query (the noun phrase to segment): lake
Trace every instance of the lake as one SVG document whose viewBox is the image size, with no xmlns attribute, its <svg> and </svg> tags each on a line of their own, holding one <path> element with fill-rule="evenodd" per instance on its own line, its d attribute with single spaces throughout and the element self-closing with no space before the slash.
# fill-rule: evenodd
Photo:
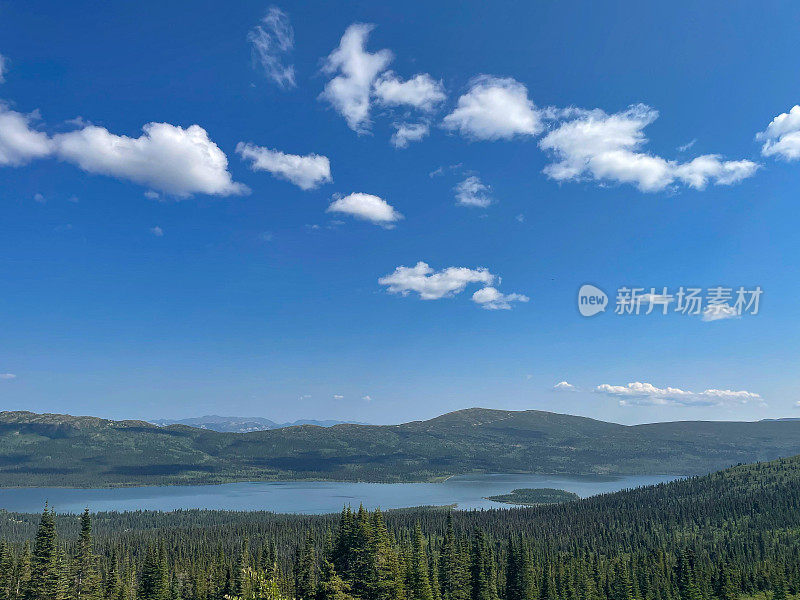
<svg viewBox="0 0 800 600">
<path fill-rule="evenodd" d="M 453 505 L 462 510 L 508 507 L 512 505 L 491 502 L 484 497 L 508 493 L 517 488 L 556 488 L 574 492 L 582 497 L 674 480 L 677 476 L 561 476 L 514 474 L 478 474 L 452 477 L 441 483 L 405 483 L 383 484 L 374 483 L 285 481 L 269 482 L 251 482 L 198 486 L 162 486 L 104 489 L 28 488 L 0 488 L 0 508 L 18 512 L 41 512 L 46 501 L 59 512 L 77 513 L 87 507 L 92 511 L 111 511 L 203 509 L 249 511 L 262 510 L 285 513 L 320 514 L 338 512 L 347 504 L 357 507 L 362 502 L 366 508 L 394 509 L 425 505 Z"/>
<path fill-rule="evenodd" d="M 340 511 L 345 504 L 385 509 L 427 505 L 454 505 L 461 510 L 508 507 L 512 505 L 484 500 L 486 496 L 505 494 L 516 488 L 556 488 L 574 492 L 583 498 L 594 495 L 673 480 L 678 477 L 665 475 L 629 475 L 616 477 L 580 476 L 479 474 L 475 475 L 459 475 L 441 483 L 355 483 L 331 481 L 282 481 L 230 483 L 220 485 L 164 486 L 100 489 L 38 488 L 0 488 L 0 508 L 17 512 L 41 512 L 46 500 L 59 512 L 79 512 L 88 506 L 91 511 L 159 510 L 164 511 L 195 508 L 219 510 L 264 510 L 286 513 L 321 514 Z"/>
</svg>

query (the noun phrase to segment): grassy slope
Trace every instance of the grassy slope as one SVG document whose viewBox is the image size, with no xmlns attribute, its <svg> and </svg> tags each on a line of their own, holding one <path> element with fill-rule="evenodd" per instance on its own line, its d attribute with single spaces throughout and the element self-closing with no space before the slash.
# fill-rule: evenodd
<svg viewBox="0 0 800 600">
<path fill-rule="evenodd" d="M 800 452 L 800 421 L 769 421 L 753 423 L 688 422 L 625 426 L 584 418 L 538 411 L 508 411 L 470 409 L 451 413 L 430 420 L 393 426 L 342 425 L 326 428 L 310 425 L 243 434 L 221 433 L 178 425 L 162 428 L 140 421 L 111 421 L 95 418 L 13 412 L 0 413 L 0 486 L 24 485 L 98 486 L 113 485 L 199 483 L 285 478 L 303 478 L 387 481 L 427 480 L 456 473 L 474 471 L 560 473 L 649 473 L 696 474 L 743 462 L 772 459 Z"/>
</svg>

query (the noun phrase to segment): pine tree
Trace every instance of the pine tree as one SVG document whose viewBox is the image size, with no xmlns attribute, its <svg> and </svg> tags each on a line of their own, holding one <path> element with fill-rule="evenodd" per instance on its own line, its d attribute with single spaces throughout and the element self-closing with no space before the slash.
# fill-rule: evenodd
<svg viewBox="0 0 800 600">
<path fill-rule="evenodd" d="M 21 600 L 28 597 L 28 592 L 30 588 L 32 554 L 29 542 L 25 542 L 23 549 L 18 561 L 16 571 L 16 582 L 12 590 L 11 600 Z"/>
<path fill-rule="evenodd" d="M 0 600 L 11 600 L 12 596 L 12 592 L 14 569 L 14 563 L 10 545 L 0 540 Z"/>
<path fill-rule="evenodd" d="M 81 516 L 81 529 L 78 544 L 78 552 L 75 558 L 72 579 L 71 600 L 101 600 L 101 581 L 97 566 L 97 559 L 93 552 L 92 545 L 92 531 L 91 518 L 87 507 Z"/>
<path fill-rule="evenodd" d="M 627 565 L 624 559 L 620 559 L 617 563 L 614 572 L 614 579 L 611 588 L 611 595 L 610 600 L 634 600 L 633 587 Z"/>
<path fill-rule="evenodd" d="M 476 528 L 473 534 L 472 542 L 470 575 L 471 583 L 471 600 L 494 600 L 490 589 L 491 584 L 488 565 L 489 561 L 489 555 L 488 547 L 485 535 L 482 530 Z"/>
<path fill-rule="evenodd" d="M 409 583 L 409 595 L 411 600 L 433 600 L 433 595 L 430 583 L 428 560 L 425 545 L 425 540 L 423 536 L 420 523 L 418 521 L 415 527 L 413 551 L 412 556 L 411 581 Z"/>
<path fill-rule="evenodd" d="M 326 558 L 322 559 L 321 576 L 317 594 L 317 600 L 353 600 L 353 598 L 349 593 L 350 587 L 336 572 L 333 563 Z"/>
<path fill-rule="evenodd" d="M 680 556 L 677 568 L 677 580 L 680 600 L 703 600 L 697 582 L 694 569 L 694 559 L 693 555 L 690 551 L 686 550 Z"/>
<path fill-rule="evenodd" d="M 148 551 L 142 566 L 141 575 L 139 580 L 138 595 L 138 600 L 168 600 L 168 588 L 164 586 L 164 575 L 162 572 L 162 563 L 159 550 L 155 548 L 151 547 Z"/>
<path fill-rule="evenodd" d="M 772 600 L 787 600 L 787 595 L 783 565 L 779 564 L 777 570 L 775 581 L 773 585 L 773 593 Z"/>
<path fill-rule="evenodd" d="M 250 552 L 249 540 L 245 538 L 243 547 L 238 559 L 235 573 L 234 592 L 236 596 L 243 598 L 252 595 L 251 559 Z"/>
<path fill-rule="evenodd" d="M 108 563 L 108 568 L 105 579 L 105 583 L 103 591 L 103 596 L 104 600 L 114 600 L 118 595 L 121 583 L 119 577 L 117 559 L 116 553 L 112 553 Z"/>
<path fill-rule="evenodd" d="M 720 600 L 737 600 L 740 594 L 734 584 L 730 565 L 724 564 L 721 568 L 717 592 L 717 595 Z"/>
<path fill-rule="evenodd" d="M 295 588 L 299 600 L 313 600 L 316 596 L 318 581 L 316 552 L 312 533 L 310 530 L 307 535 L 304 548 L 299 559 Z"/>
<path fill-rule="evenodd" d="M 467 574 L 464 563 L 454 531 L 452 512 L 448 512 L 444 538 L 441 548 L 439 560 L 439 579 L 442 600 L 467 600 L 469 593 L 467 583 Z"/>
<path fill-rule="evenodd" d="M 55 513 L 46 506 L 42 515 L 35 540 L 33 554 L 31 560 L 31 571 L 30 582 L 27 587 L 26 600 L 65 600 L 66 594 L 66 588 L 62 563 L 62 558 L 58 544 L 55 522 Z"/>
<path fill-rule="evenodd" d="M 398 556 L 392 545 L 388 530 L 383 519 L 382 512 L 378 509 L 373 513 L 369 530 L 369 539 L 367 552 L 369 573 L 366 578 L 368 582 L 363 596 L 368 600 L 393 600 L 402 596 L 403 592 L 403 583 Z"/>
<path fill-rule="evenodd" d="M 554 570 L 551 562 L 549 560 L 545 562 L 543 571 L 542 582 L 540 589 L 540 594 L 539 596 L 540 600 L 557 600 L 557 593 Z"/>
</svg>

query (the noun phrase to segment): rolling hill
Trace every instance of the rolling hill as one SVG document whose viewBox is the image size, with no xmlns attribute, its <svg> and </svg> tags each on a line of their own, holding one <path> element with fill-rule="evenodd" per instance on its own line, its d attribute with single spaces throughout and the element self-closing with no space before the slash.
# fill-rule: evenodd
<svg viewBox="0 0 800 600">
<path fill-rule="evenodd" d="M 384 426 L 345 424 L 326 427 L 307 425 L 247 433 L 225 433 L 179 425 L 161 427 L 142 421 L 113 421 L 90 417 L 14 412 L 0 412 L 0 486 L 55 486 L 88 487 L 229 482 L 246 480 L 315 479 L 379 481 L 424 481 L 472 471 L 578 474 L 701 474 L 739 463 L 764 461 L 800 453 L 800 421 L 720 422 L 680 422 L 627 426 L 581 417 L 538 411 L 506 411 L 475 408 L 449 413 L 430 420 Z"/>
</svg>

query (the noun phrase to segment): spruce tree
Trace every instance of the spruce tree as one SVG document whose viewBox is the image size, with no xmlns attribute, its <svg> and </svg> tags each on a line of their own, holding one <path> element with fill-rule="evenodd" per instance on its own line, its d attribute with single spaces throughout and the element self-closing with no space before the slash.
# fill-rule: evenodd
<svg viewBox="0 0 800 600">
<path fill-rule="evenodd" d="M 26 600 L 65 600 L 66 592 L 61 552 L 59 548 L 55 524 L 55 513 L 46 506 L 42 515 L 34 544 L 33 554 L 31 558 L 31 570 L 30 581 L 26 593 Z"/>
<path fill-rule="evenodd" d="M 318 581 L 316 552 L 312 533 L 310 530 L 307 535 L 304 547 L 300 557 L 297 572 L 295 587 L 296 593 L 299 600 L 313 600 L 316 596 Z"/>
<path fill-rule="evenodd" d="M 439 561 L 439 579 L 442 600 L 466 600 L 465 573 L 461 555 L 454 532 L 452 512 L 448 512 L 445 533 L 440 552 Z"/>
<path fill-rule="evenodd" d="M 92 545 L 92 531 L 91 518 L 87 507 L 81 516 L 81 529 L 78 544 L 78 551 L 74 561 L 72 580 L 71 600 L 101 600 L 101 581 L 97 566 L 97 559 L 93 552 Z"/>
<path fill-rule="evenodd" d="M 425 547 L 426 543 L 422 533 L 421 526 L 418 521 L 415 527 L 413 551 L 412 556 L 411 581 L 409 583 L 409 595 L 411 600 L 433 600 L 433 595 L 430 583 L 429 568 L 427 555 Z"/>
<path fill-rule="evenodd" d="M 10 545 L 0 540 L 0 600 L 11 600 L 11 596 L 14 576 L 14 561 Z"/>
<path fill-rule="evenodd" d="M 168 600 L 168 589 L 164 584 L 164 575 L 162 572 L 162 563 L 159 550 L 155 548 L 151 547 L 148 551 L 143 562 L 138 587 L 138 600 Z"/>
<path fill-rule="evenodd" d="M 488 555 L 488 547 L 485 535 L 482 530 L 476 528 L 473 534 L 471 552 L 470 580 L 471 596 L 471 600 L 493 600 L 490 588 L 490 575 L 488 567 L 489 558 Z"/>
<path fill-rule="evenodd" d="M 350 587 L 336 572 L 333 563 L 328 559 L 323 557 L 321 569 L 321 574 L 320 581 L 316 596 L 317 600 L 353 600 L 353 598 L 349 593 Z"/>
</svg>

